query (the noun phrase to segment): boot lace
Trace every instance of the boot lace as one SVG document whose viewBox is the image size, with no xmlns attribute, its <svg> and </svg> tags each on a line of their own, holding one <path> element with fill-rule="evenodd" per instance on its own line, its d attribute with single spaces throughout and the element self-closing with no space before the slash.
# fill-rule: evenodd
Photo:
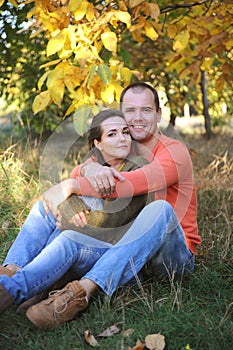
<svg viewBox="0 0 233 350">
<path fill-rule="evenodd" d="M 67 288 L 67 289 L 51 291 L 49 294 L 49 298 L 55 298 L 55 313 L 60 313 L 64 312 L 67 308 L 69 302 L 74 295 L 73 291 Z M 59 303 L 60 296 L 63 296 L 62 300 Z M 56 298 L 58 298 L 57 301 L 56 303 Z"/>
</svg>

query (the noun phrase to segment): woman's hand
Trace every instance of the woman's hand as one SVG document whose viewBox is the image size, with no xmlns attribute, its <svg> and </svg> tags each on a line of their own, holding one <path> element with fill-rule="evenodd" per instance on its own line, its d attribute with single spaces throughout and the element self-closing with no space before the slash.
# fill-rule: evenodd
<svg viewBox="0 0 233 350">
<path fill-rule="evenodd" d="M 79 190 L 79 185 L 77 180 L 75 179 L 67 179 L 57 184 L 45 191 L 42 197 L 42 200 L 45 212 L 48 214 L 49 210 L 51 210 L 55 218 L 58 216 L 58 206 L 66 199 L 72 194 L 74 193 L 78 194 Z"/>
<path fill-rule="evenodd" d="M 69 222 L 72 224 L 73 224 L 78 227 L 84 227 L 87 223 L 86 215 L 89 213 L 89 210 L 84 210 L 74 215 Z M 62 217 L 60 212 L 58 210 L 58 215 L 57 217 L 56 224 L 59 229 L 61 228 Z"/>
</svg>

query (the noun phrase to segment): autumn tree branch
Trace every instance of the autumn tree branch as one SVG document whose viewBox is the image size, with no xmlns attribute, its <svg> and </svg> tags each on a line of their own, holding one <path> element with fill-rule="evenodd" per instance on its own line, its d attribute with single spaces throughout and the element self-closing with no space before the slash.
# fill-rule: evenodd
<svg viewBox="0 0 233 350">
<path fill-rule="evenodd" d="M 187 4 L 182 4 L 168 5 L 160 8 L 160 13 L 167 13 L 167 12 L 175 10 L 181 8 L 186 8 L 190 9 L 195 6 L 199 6 L 206 3 L 211 2 L 213 2 L 210 0 L 201 0 L 203 1 L 198 1 L 193 3 Z"/>
</svg>

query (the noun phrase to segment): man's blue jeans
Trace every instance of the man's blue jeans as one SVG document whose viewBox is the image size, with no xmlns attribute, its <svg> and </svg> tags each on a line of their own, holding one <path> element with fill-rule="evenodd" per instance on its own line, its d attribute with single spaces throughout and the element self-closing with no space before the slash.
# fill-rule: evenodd
<svg viewBox="0 0 233 350">
<path fill-rule="evenodd" d="M 113 246 L 109 244 L 80 233 L 68 231 L 61 232 L 57 229 L 55 220 L 51 213 L 47 216 L 40 201 L 33 207 L 20 232 L 8 253 L 3 265 L 14 264 L 22 268 L 12 277 L 0 276 L 0 282 L 15 299 L 16 304 L 26 300 L 49 287 L 60 278 L 71 268 L 76 272 L 78 278 L 88 278 L 95 282 L 106 294 L 112 295 L 119 285 L 125 285 L 138 273 L 149 260 L 155 274 L 171 274 L 175 272 L 180 273 L 194 270 L 194 258 L 187 246 L 183 231 L 171 206 L 165 201 L 159 200 L 151 203 L 142 210 L 132 225 L 120 241 Z"/>
</svg>

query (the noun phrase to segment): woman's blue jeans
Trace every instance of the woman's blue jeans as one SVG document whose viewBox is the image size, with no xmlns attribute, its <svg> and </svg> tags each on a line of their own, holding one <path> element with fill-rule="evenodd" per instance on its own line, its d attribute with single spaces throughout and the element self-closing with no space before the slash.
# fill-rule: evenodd
<svg viewBox="0 0 233 350">
<path fill-rule="evenodd" d="M 134 278 L 148 262 L 154 274 L 171 275 L 175 272 L 180 273 L 194 270 L 194 257 L 187 247 L 184 234 L 172 207 L 166 201 L 160 200 L 151 203 L 142 210 L 132 225 L 120 241 L 113 246 L 81 233 L 66 231 L 61 232 L 57 229 L 55 220 L 51 213 L 46 215 L 41 201 L 36 203 L 29 214 L 18 236 L 9 251 L 3 265 L 14 264 L 22 268 L 11 277 L 0 276 L 0 282 L 15 299 L 16 304 L 28 299 L 49 287 L 60 278 L 71 268 L 77 273 L 77 278 L 88 278 L 95 282 L 106 294 L 112 295 L 119 285 L 124 285 Z"/>
</svg>

